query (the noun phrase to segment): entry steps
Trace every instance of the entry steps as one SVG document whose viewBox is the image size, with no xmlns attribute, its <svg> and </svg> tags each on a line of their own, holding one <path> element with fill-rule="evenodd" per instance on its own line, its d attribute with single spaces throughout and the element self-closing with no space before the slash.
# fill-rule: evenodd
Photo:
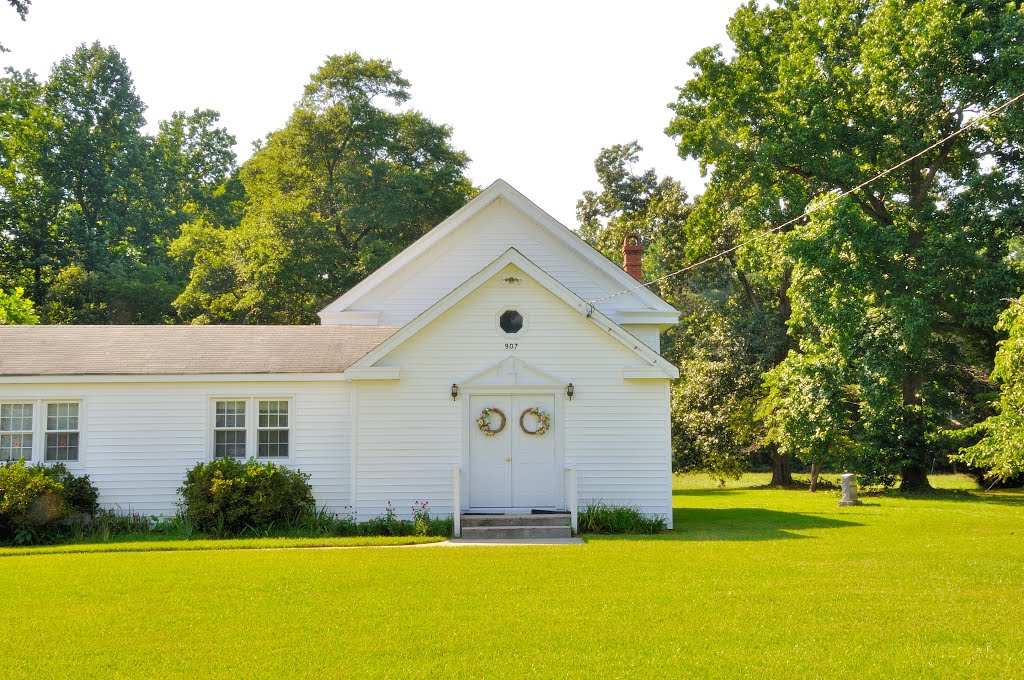
<svg viewBox="0 0 1024 680">
<path fill-rule="evenodd" d="M 570 513 L 545 512 L 534 514 L 461 514 L 462 539 L 487 539 L 568 538 L 572 537 Z"/>
</svg>

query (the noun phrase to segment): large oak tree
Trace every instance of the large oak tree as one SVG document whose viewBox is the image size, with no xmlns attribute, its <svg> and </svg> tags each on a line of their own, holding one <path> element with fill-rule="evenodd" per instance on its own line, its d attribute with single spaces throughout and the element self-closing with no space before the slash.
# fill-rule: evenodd
<svg viewBox="0 0 1024 680">
<path fill-rule="evenodd" d="M 784 449 L 813 459 L 837 449 L 869 457 L 874 474 L 900 473 L 904 489 L 927 487 L 927 466 L 942 449 L 941 429 L 979 416 L 974 409 L 994 348 L 993 324 L 1002 299 L 1021 283 L 1007 262 L 1011 242 L 1021 231 L 1022 114 L 1020 106 L 940 145 L 812 218 L 739 249 L 730 261 L 752 296 L 761 296 L 790 327 L 790 346 L 768 384 L 773 388 L 764 412 L 772 425 L 773 440 Z M 678 138 L 680 154 L 698 158 L 710 175 L 709 186 L 688 226 L 694 257 L 728 247 L 801 214 L 813 202 L 852 188 L 967 125 L 975 117 L 1024 90 L 1022 3 L 975 0 L 790 0 L 765 6 L 750 1 L 728 24 L 734 54 L 712 46 L 693 56 L 694 77 L 681 88 L 669 132 Z"/>
</svg>

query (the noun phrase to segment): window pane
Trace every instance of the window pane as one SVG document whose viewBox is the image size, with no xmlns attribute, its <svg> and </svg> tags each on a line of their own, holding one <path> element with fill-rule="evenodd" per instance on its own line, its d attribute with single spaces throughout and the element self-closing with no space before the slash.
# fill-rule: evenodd
<svg viewBox="0 0 1024 680">
<path fill-rule="evenodd" d="M 259 401 L 259 427 L 288 427 L 288 401 Z"/>
<path fill-rule="evenodd" d="M 47 461 L 78 461 L 78 456 L 79 434 L 76 432 L 62 432 L 58 433 L 48 433 L 46 436 L 46 453 L 45 457 Z"/>
<path fill-rule="evenodd" d="M 47 403 L 47 420 L 46 429 L 49 431 L 66 431 L 78 429 L 78 403 L 70 402 L 72 403 Z"/>
<path fill-rule="evenodd" d="M 219 430 L 215 432 L 215 445 L 214 456 L 219 458 L 221 457 L 244 458 L 246 454 L 246 434 L 245 430 Z"/>
<path fill-rule="evenodd" d="M 33 428 L 32 425 L 32 403 L 26 404 L 19 403 L 15 404 L 0 404 L 0 432 L 31 432 Z"/>
<path fill-rule="evenodd" d="M 18 433 L 16 434 L 0 434 L 0 462 L 16 461 L 21 458 L 31 461 L 33 435 L 30 433 Z"/>
<path fill-rule="evenodd" d="M 270 457 L 268 458 L 288 457 L 288 430 L 260 430 L 258 433 L 258 457 Z"/>
<path fill-rule="evenodd" d="M 237 401 L 216 401 L 215 427 L 220 428 L 224 427 L 231 428 L 245 428 L 245 418 L 246 402 L 239 400 Z"/>
</svg>

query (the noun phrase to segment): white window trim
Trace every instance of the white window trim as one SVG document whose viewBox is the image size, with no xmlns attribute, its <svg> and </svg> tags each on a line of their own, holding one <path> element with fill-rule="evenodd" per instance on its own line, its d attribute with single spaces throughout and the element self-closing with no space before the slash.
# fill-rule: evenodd
<svg viewBox="0 0 1024 680">
<path fill-rule="evenodd" d="M 83 397 L 73 396 L 65 397 L 47 397 L 5 398 L 0 400 L 1 404 L 33 404 L 32 436 L 33 440 L 31 460 L 26 460 L 27 464 L 32 465 L 41 464 L 51 466 L 59 463 L 64 465 L 70 470 L 79 470 L 85 467 L 87 455 L 87 440 L 86 401 Z M 57 460 L 51 461 L 46 460 L 46 421 L 48 405 L 56 403 L 76 403 L 78 407 L 78 427 L 77 432 L 79 436 L 77 460 L 61 461 Z"/>
<path fill-rule="evenodd" d="M 523 310 L 527 305 L 523 304 L 507 304 L 497 309 L 494 318 L 494 328 L 500 337 L 507 339 L 511 342 L 518 338 L 524 337 L 530 331 L 530 322 L 528 316 Z M 523 320 L 523 324 L 520 330 L 514 333 L 508 333 L 501 328 L 500 318 L 507 311 L 514 311 L 520 314 Z"/>
<path fill-rule="evenodd" d="M 30 408 L 32 421 L 30 430 L 0 430 L 0 435 L 10 435 L 16 432 L 23 435 L 26 434 L 30 435 L 32 439 L 32 444 L 28 451 L 30 458 L 29 463 L 35 462 L 36 434 L 37 425 L 36 414 L 36 403 L 32 400 L 2 400 L 0 403 L 0 411 L 5 406 L 9 406 L 28 405 Z M 0 464 L 14 463 L 17 459 L 0 459 Z"/>
<path fill-rule="evenodd" d="M 250 396 L 226 395 L 214 395 L 209 397 L 207 436 L 207 461 L 218 460 L 215 455 L 216 405 L 218 401 L 240 401 L 246 404 L 246 419 L 245 423 L 246 441 L 246 453 L 244 459 L 232 458 L 242 461 L 252 458 L 262 462 L 272 462 L 282 464 L 288 464 L 294 462 L 295 441 L 294 434 L 296 421 L 293 396 L 272 395 Z M 269 429 L 258 427 L 259 405 L 260 401 L 280 401 L 288 403 L 288 457 L 258 457 L 257 441 L 259 429 Z"/>
</svg>

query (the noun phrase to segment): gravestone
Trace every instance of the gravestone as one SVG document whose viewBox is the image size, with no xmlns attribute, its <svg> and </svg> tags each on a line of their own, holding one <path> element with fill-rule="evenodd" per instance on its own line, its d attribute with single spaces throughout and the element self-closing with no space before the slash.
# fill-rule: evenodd
<svg viewBox="0 0 1024 680">
<path fill-rule="evenodd" d="M 857 497 L 857 492 L 856 475 L 852 473 L 846 473 L 841 475 L 842 493 L 842 497 L 838 506 L 852 506 L 861 505 L 862 503 Z"/>
</svg>

